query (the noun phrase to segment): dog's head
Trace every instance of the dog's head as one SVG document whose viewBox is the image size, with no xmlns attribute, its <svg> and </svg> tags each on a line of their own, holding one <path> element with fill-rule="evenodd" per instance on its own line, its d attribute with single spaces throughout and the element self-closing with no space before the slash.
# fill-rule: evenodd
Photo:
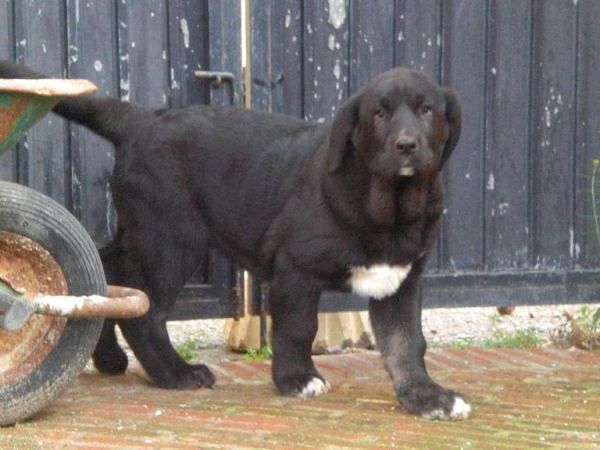
<svg viewBox="0 0 600 450">
<path fill-rule="evenodd" d="M 346 159 L 352 152 L 366 164 L 372 174 L 385 183 L 412 177 L 434 176 L 442 167 L 458 142 L 461 126 L 461 112 L 459 102 L 453 91 L 439 86 L 431 78 L 420 71 L 398 68 L 378 76 L 344 103 L 335 118 L 331 130 L 329 152 L 327 156 L 327 169 L 332 174 L 341 169 Z"/>
</svg>

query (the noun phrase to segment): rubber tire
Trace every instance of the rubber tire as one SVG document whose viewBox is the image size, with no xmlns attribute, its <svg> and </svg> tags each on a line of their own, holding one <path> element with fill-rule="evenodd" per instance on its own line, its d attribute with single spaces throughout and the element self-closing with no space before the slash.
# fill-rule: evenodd
<svg viewBox="0 0 600 450">
<path fill-rule="evenodd" d="M 69 295 L 106 295 L 106 281 L 100 258 L 93 242 L 83 226 L 62 206 L 50 198 L 34 190 L 14 183 L 0 182 L 0 229 L 22 235 L 36 242 L 47 250 L 59 265 L 66 279 Z M 76 318 L 67 320 L 63 334 L 44 360 L 29 374 L 5 386 L 0 386 L 0 426 L 10 425 L 30 417 L 54 401 L 83 371 L 98 341 L 102 327 L 103 319 Z"/>
</svg>

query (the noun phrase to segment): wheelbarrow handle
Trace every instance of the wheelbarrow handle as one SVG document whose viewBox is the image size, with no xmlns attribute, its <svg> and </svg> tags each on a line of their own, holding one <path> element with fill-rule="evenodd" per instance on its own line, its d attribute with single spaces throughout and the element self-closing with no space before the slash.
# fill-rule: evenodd
<svg viewBox="0 0 600 450">
<path fill-rule="evenodd" d="M 148 298 L 144 292 L 132 288 L 110 285 L 107 289 L 107 296 L 92 295 L 88 296 L 61 296 L 53 295 L 49 296 L 39 295 L 33 298 L 32 303 L 36 313 L 74 318 L 79 317 L 94 317 L 116 319 L 126 319 L 139 317 L 145 314 L 149 308 Z"/>
</svg>

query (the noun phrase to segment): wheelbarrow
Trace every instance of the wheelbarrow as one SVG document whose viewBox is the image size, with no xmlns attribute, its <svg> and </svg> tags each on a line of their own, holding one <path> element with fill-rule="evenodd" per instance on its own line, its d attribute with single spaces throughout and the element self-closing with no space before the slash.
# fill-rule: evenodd
<svg viewBox="0 0 600 450">
<path fill-rule="evenodd" d="M 52 199 L 32 189 L 11 182 L 0 182 L 0 426 L 6 426 L 31 417 L 54 401 L 83 371 L 98 341 L 104 318 L 122 319 L 142 316 L 150 306 L 144 292 L 124 287 L 108 286 L 96 247 L 84 228 L 66 209 Z M 96 86 L 87 80 L 46 79 L 32 80 L 16 80 L 0 79 L 0 156 L 4 155 L 24 133 L 54 107 L 62 97 L 94 93 Z"/>
</svg>

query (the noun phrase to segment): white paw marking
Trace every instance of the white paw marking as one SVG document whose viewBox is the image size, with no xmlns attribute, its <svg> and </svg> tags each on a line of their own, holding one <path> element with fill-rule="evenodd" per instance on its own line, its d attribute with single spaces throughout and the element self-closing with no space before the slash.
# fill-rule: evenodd
<svg viewBox="0 0 600 450">
<path fill-rule="evenodd" d="M 326 381 L 324 381 L 317 377 L 313 377 L 307 384 L 302 391 L 297 394 L 297 397 L 304 399 L 318 396 L 325 393 L 329 391 L 331 385 Z"/>
<path fill-rule="evenodd" d="M 465 402 L 462 398 L 456 397 L 451 411 L 447 416 L 442 409 L 438 409 L 422 414 L 422 417 L 429 420 L 463 420 L 468 418 L 471 411 L 471 408 L 469 404 Z"/>
<path fill-rule="evenodd" d="M 471 412 L 471 406 L 467 403 L 461 398 L 457 397 L 454 402 L 453 408 L 450 414 L 450 418 L 453 420 L 460 420 L 467 419 Z"/>
<path fill-rule="evenodd" d="M 382 299 L 395 293 L 411 271 L 412 263 L 405 266 L 374 265 L 369 267 L 362 266 L 350 267 L 350 278 L 348 282 L 351 287 L 354 294 L 366 297 L 371 297 L 378 300 Z"/>
</svg>

